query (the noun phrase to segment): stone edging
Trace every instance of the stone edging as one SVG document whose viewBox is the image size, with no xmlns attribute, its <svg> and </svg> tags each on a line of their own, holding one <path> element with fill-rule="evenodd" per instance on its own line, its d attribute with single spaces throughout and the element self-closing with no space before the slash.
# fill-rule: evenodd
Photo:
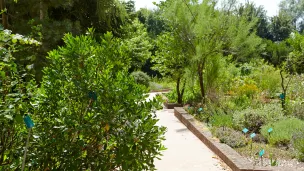
<svg viewBox="0 0 304 171">
<path fill-rule="evenodd" d="M 271 171 L 286 170 L 290 171 L 291 170 L 286 168 L 272 167 L 263 167 L 255 166 L 251 163 L 249 162 L 243 157 L 229 146 L 225 144 L 217 142 L 212 139 L 212 135 L 210 131 L 200 122 L 196 120 L 193 116 L 188 114 L 182 107 L 175 107 L 174 110 L 174 114 L 192 133 L 197 137 L 211 150 L 218 156 L 234 171 Z"/>
<path fill-rule="evenodd" d="M 176 107 L 183 107 L 183 105 L 182 104 L 174 103 L 170 103 L 164 102 L 164 106 L 168 109 L 174 109 Z"/>
</svg>

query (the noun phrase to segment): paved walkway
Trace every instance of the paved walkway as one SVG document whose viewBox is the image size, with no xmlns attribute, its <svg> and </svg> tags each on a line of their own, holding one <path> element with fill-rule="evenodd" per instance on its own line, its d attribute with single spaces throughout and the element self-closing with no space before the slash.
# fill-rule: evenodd
<svg viewBox="0 0 304 171">
<path fill-rule="evenodd" d="M 195 136 L 175 117 L 172 109 L 165 109 L 156 112 L 157 116 L 159 119 L 158 125 L 167 126 L 166 139 L 164 143 L 167 150 L 163 152 L 162 160 L 156 160 L 155 164 L 158 171 L 221 171 L 225 170 L 221 167 L 220 162 L 209 148 L 207 147 Z M 154 98 L 155 94 L 156 93 L 151 93 L 148 99 Z"/>
</svg>

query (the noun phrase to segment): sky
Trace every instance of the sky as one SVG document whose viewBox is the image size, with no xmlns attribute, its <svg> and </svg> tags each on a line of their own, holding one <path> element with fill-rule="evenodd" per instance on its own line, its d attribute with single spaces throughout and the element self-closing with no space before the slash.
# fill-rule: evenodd
<svg viewBox="0 0 304 171">
<path fill-rule="evenodd" d="M 260 5 L 264 6 L 264 8 L 267 12 L 268 17 L 269 16 L 273 16 L 278 14 L 279 4 L 281 0 L 250 0 L 254 2 L 255 2 L 256 5 L 260 6 Z M 155 7 L 152 2 L 158 2 L 161 0 L 133 0 L 135 1 L 135 5 L 137 10 L 141 8 L 146 8 L 151 9 L 155 8 Z M 239 0 L 239 2 L 245 2 L 245 0 Z"/>
</svg>

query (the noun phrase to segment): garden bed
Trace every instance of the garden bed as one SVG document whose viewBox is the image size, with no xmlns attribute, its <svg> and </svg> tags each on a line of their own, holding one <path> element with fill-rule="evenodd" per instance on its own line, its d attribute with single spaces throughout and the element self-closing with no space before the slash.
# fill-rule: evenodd
<svg viewBox="0 0 304 171">
<path fill-rule="evenodd" d="M 213 137 L 211 132 L 206 125 L 202 123 L 197 120 L 191 115 L 186 112 L 183 108 L 179 107 L 174 108 L 174 113 L 177 118 L 205 144 L 208 147 L 226 163 L 232 170 L 237 171 L 250 171 L 248 170 L 257 171 L 275 170 L 282 171 L 297 171 L 304 170 L 303 164 L 295 161 L 296 160 L 279 160 L 279 163 L 283 162 L 277 166 L 279 167 L 270 167 L 268 163 L 269 163 L 269 159 L 265 158 L 263 160 L 263 166 L 261 166 L 261 163 L 256 164 L 253 159 L 245 155 L 243 156 L 227 145 L 222 143 L 220 143 L 218 139 Z M 253 148 L 254 150 L 254 145 Z M 247 151 L 249 150 L 244 150 Z"/>
</svg>

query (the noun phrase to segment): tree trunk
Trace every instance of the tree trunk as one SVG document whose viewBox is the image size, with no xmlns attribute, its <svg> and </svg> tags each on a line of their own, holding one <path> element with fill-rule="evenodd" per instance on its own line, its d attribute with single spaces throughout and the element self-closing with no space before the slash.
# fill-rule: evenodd
<svg viewBox="0 0 304 171">
<path fill-rule="evenodd" d="M 2 13 L 2 24 L 4 28 L 4 29 L 8 29 L 8 23 L 7 12 L 8 11 Z M 1 11 L 6 9 L 6 7 L 5 0 L 0 0 L 0 5 Z"/>
<path fill-rule="evenodd" d="M 176 89 L 178 98 L 177 101 L 179 104 L 182 104 L 182 94 L 180 92 L 180 83 L 181 79 L 179 76 L 177 79 Z"/>
<path fill-rule="evenodd" d="M 204 104 L 205 102 L 205 89 L 204 85 L 203 72 L 201 64 L 199 64 L 198 69 L 199 82 L 200 86 L 201 94 L 203 102 Z"/>
<path fill-rule="evenodd" d="M 40 20 L 43 20 L 44 18 L 43 6 L 43 2 L 44 1 L 40 0 L 39 9 L 40 9 L 39 14 L 40 12 Z"/>
</svg>

